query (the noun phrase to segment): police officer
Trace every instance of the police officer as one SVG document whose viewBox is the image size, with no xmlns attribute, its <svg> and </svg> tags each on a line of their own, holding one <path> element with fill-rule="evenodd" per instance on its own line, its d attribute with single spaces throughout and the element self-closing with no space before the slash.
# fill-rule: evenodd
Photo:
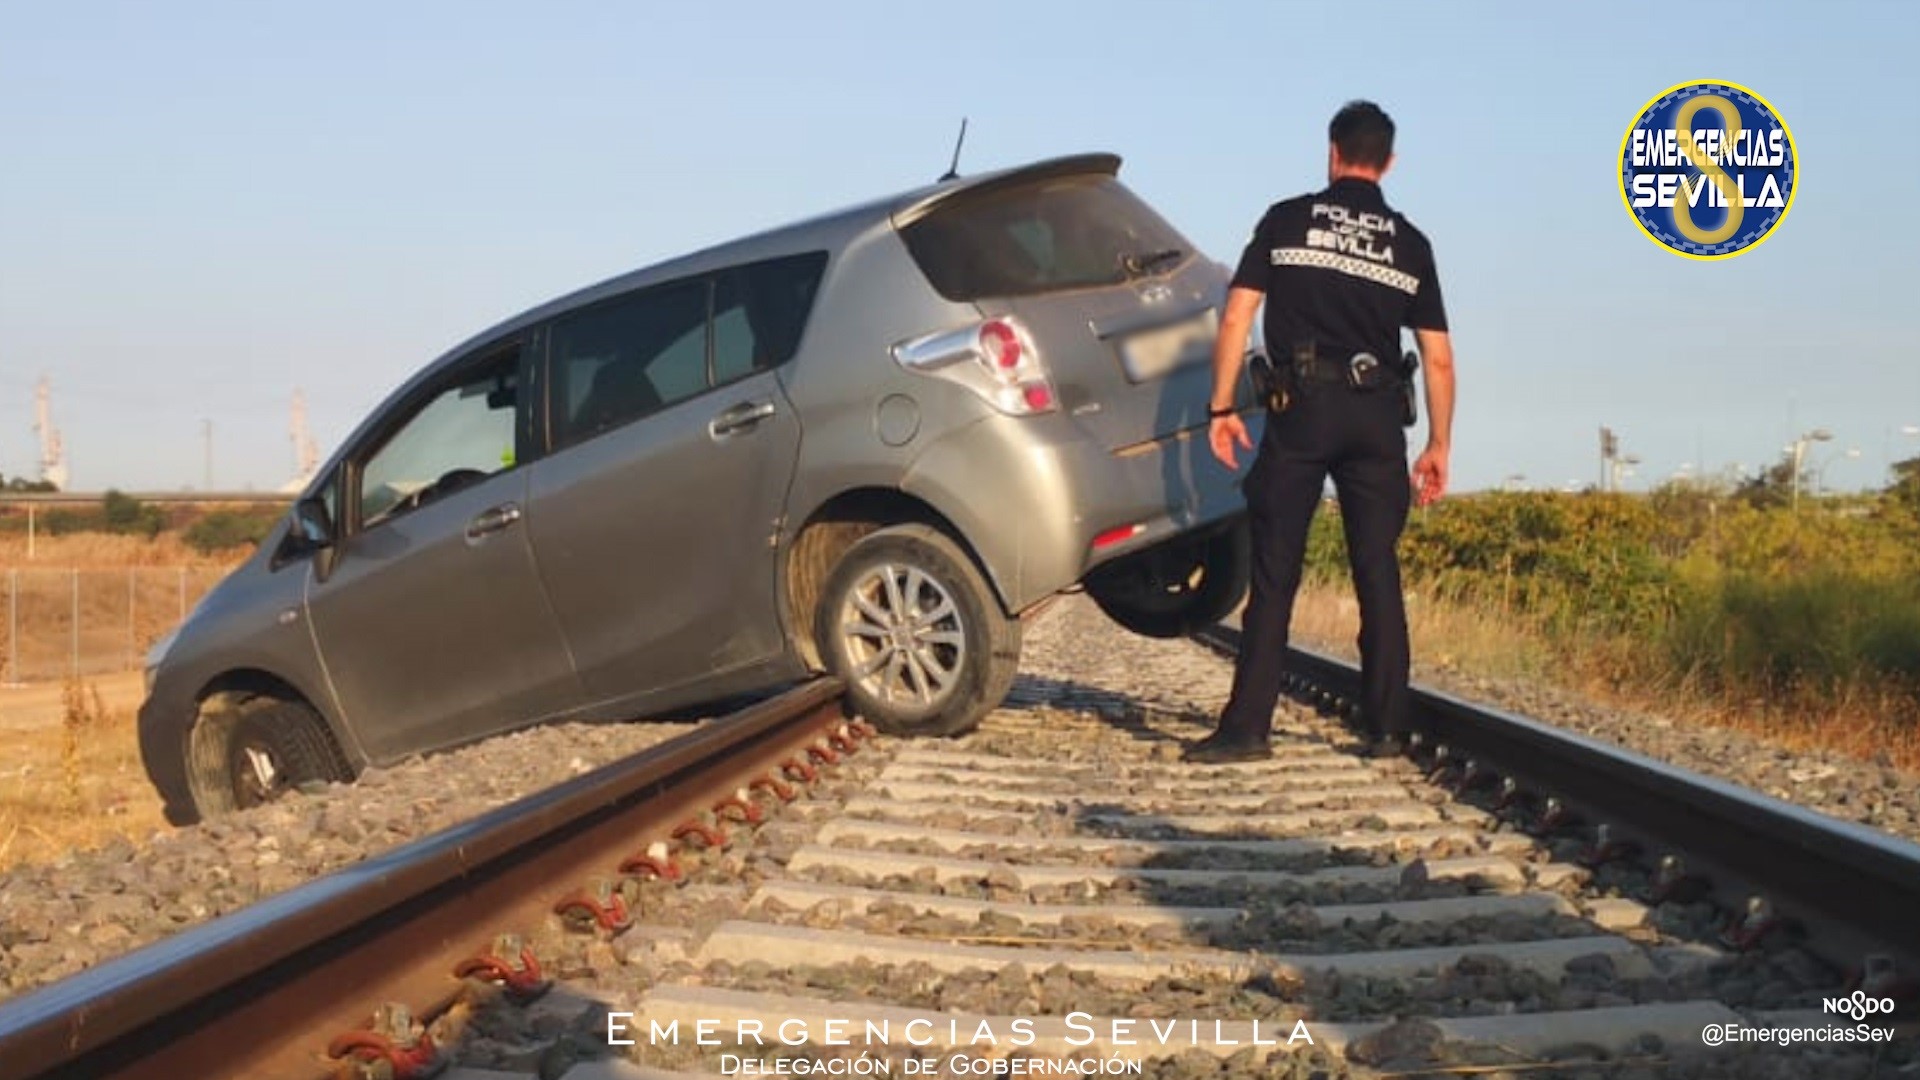
<svg viewBox="0 0 1920 1080">
<path fill-rule="evenodd" d="M 1431 247 L 1423 234 L 1385 202 L 1378 182 L 1392 164 L 1393 122 L 1378 106 L 1360 100 L 1342 107 L 1330 123 L 1327 189 L 1274 204 L 1261 219 L 1233 277 L 1216 349 L 1209 440 L 1216 458 L 1236 469 L 1236 448 L 1254 449 L 1233 402 L 1254 314 L 1265 300 L 1264 343 L 1279 375 L 1267 400 L 1270 414 L 1245 487 L 1253 546 L 1253 573 L 1232 693 L 1215 733 L 1187 748 L 1186 761 L 1213 763 L 1265 759 L 1309 525 L 1329 475 L 1335 484 L 1361 613 L 1362 728 L 1377 753 L 1399 753 L 1408 727 L 1409 646 L 1396 546 L 1412 501 L 1425 505 L 1441 496 L 1447 484 L 1454 385 L 1450 340 Z M 1401 327 L 1413 328 L 1425 371 L 1430 439 L 1408 475 L 1406 462 L 1410 372 L 1400 362 Z"/>
</svg>

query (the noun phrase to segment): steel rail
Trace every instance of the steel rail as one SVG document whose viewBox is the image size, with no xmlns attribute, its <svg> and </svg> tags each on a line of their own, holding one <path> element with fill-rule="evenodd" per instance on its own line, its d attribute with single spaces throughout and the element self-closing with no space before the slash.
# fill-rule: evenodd
<svg viewBox="0 0 1920 1080">
<path fill-rule="evenodd" d="M 1810 950 L 1846 970 L 1873 954 L 1891 955 L 1904 973 L 1920 970 L 1920 845 L 1506 711 L 1475 704 L 1431 688 L 1415 686 L 1412 695 L 1417 725 L 1456 762 L 1466 759 L 1541 796 L 1555 796 L 1589 824 L 1607 823 L 1612 838 L 1636 844 L 1650 856 L 1676 852 L 1724 905 L 1739 912 L 1751 897 L 1765 897 L 1779 923 L 1804 936 Z M 1292 676 L 1342 702 L 1356 702 L 1361 688 L 1358 667 L 1312 651 L 1290 648 L 1285 667 Z M 1194 635 L 1200 642 L 1226 654 L 1238 655 L 1240 630 L 1220 624 Z"/>
<path fill-rule="evenodd" d="M 335 1071 L 323 1054 L 330 1035 L 362 1028 L 375 1005 L 395 1000 L 428 1017 L 458 997 L 462 986 L 451 972 L 464 959 L 485 955 L 497 932 L 530 930 L 568 893 L 596 877 L 612 878 L 619 859 L 667 836 L 676 823 L 713 807 L 716 792 L 730 793 L 800 757 L 841 720 L 839 682 L 822 678 L 699 727 L 692 732 L 24 995 L 0 1005 L 0 1080 L 82 1075 L 92 1077 L 330 1076 Z"/>
</svg>

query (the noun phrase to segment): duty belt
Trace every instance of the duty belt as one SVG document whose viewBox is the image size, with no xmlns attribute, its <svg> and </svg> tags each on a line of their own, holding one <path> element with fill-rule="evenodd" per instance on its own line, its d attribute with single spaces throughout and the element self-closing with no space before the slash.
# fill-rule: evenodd
<svg viewBox="0 0 1920 1080">
<path fill-rule="evenodd" d="M 1412 378 L 1419 362 L 1413 353 L 1406 353 L 1397 365 L 1384 365 L 1375 354 L 1359 350 L 1330 348 L 1313 343 L 1295 344 L 1288 359 L 1277 364 L 1264 352 L 1257 357 L 1251 372 L 1257 395 L 1273 415 L 1286 411 L 1300 393 L 1311 393 L 1320 388 L 1337 386 L 1365 393 L 1389 388 L 1397 389 L 1402 406 L 1402 425 L 1412 426 L 1417 420 L 1417 402 Z"/>
<path fill-rule="evenodd" d="M 1403 375 L 1372 352 L 1316 343 L 1295 344 L 1291 354 L 1293 373 L 1302 386 L 1343 386 L 1364 390 L 1387 387 L 1404 381 Z"/>
</svg>

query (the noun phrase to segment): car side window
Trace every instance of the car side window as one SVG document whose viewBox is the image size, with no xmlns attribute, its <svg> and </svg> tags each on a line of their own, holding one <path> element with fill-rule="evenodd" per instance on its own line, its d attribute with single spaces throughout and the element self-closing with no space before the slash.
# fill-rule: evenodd
<svg viewBox="0 0 1920 1080">
<path fill-rule="evenodd" d="M 708 282 L 704 279 L 664 285 L 602 304 L 558 321 L 552 330 L 549 348 L 556 395 L 555 437 L 560 444 L 572 444 L 694 396 L 708 388 Z"/>
<path fill-rule="evenodd" d="M 813 252 L 727 269 L 716 276 L 713 310 L 714 376 L 716 384 L 728 383 L 752 373 L 777 367 L 795 354 L 824 270 L 827 253 Z"/>
<path fill-rule="evenodd" d="M 766 366 L 758 361 L 755 338 L 744 303 L 732 303 L 722 307 L 721 296 L 717 295 L 712 329 L 714 345 L 714 380 L 717 385 L 723 385 L 748 375 Z"/>
<path fill-rule="evenodd" d="M 359 471 L 358 519 L 364 529 L 385 521 L 514 466 L 520 347 L 516 345 L 461 374 L 408 417 L 362 464 Z"/>
</svg>

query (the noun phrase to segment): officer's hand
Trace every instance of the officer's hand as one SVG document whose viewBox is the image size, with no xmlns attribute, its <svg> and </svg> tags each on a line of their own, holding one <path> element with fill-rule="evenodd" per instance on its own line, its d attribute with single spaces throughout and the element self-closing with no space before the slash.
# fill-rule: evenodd
<svg viewBox="0 0 1920 1080">
<path fill-rule="evenodd" d="M 1243 448 L 1250 450 L 1254 448 L 1244 423 L 1238 413 L 1226 416 L 1211 418 L 1209 430 L 1209 442 L 1214 456 L 1230 469 L 1238 469 L 1234 446 L 1236 442 Z"/>
<path fill-rule="evenodd" d="M 1415 492 L 1415 502 L 1417 506 L 1427 506 L 1442 497 L 1447 487 L 1449 451 L 1444 447 L 1430 446 L 1417 459 L 1412 469 L 1411 482 Z"/>
</svg>

